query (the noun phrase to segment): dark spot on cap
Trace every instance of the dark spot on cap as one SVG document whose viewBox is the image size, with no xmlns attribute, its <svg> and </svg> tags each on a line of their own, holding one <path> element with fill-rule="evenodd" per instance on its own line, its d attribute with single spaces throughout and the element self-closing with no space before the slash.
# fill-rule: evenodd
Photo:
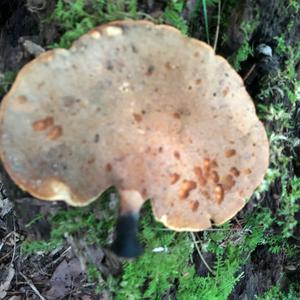
<svg viewBox="0 0 300 300">
<path fill-rule="evenodd" d="M 114 25 L 112 26 L 119 27 L 121 29 L 123 30 L 121 31 L 127 32 L 129 28 L 130 27 L 126 24 L 117 24 L 119 25 Z"/>
<path fill-rule="evenodd" d="M 211 198 L 209 192 L 207 190 L 203 190 L 202 192 L 201 190 L 202 195 L 207 199 L 210 199 Z"/>
<path fill-rule="evenodd" d="M 213 93 L 213 96 L 216 97 L 216 93 Z"/>
<path fill-rule="evenodd" d="M 49 132 L 47 135 L 47 137 L 51 140 L 55 140 L 62 136 L 63 132 L 62 127 L 60 126 L 54 126 Z"/>
<path fill-rule="evenodd" d="M 174 118 L 179 119 L 180 119 L 181 116 L 180 113 L 176 112 L 174 112 L 173 115 Z"/>
<path fill-rule="evenodd" d="M 107 165 L 106 163 L 106 168 L 105 168 L 107 172 L 111 172 L 112 170 L 112 166 L 109 162 Z"/>
<path fill-rule="evenodd" d="M 152 147 L 148 146 L 145 151 L 145 153 L 150 153 L 151 152 L 151 148 Z"/>
<path fill-rule="evenodd" d="M 149 65 L 147 71 L 145 75 L 147 76 L 151 76 L 153 73 L 155 69 L 154 65 L 150 65 L 150 67 Z"/>
<path fill-rule="evenodd" d="M 232 188 L 235 184 L 236 183 L 232 175 L 228 174 L 230 175 L 226 175 L 222 180 L 222 184 L 223 184 L 225 190 L 228 191 L 232 189 Z"/>
<path fill-rule="evenodd" d="M 229 87 L 227 87 L 222 91 L 224 92 L 222 92 L 224 97 L 228 95 L 229 91 Z"/>
<path fill-rule="evenodd" d="M 38 89 L 42 88 L 45 84 L 45 82 L 42 82 L 38 83 L 37 88 L 38 86 Z"/>
<path fill-rule="evenodd" d="M 192 86 L 188 86 L 188 90 L 192 90 Z"/>
<path fill-rule="evenodd" d="M 200 166 L 196 166 L 195 168 L 194 166 L 194 172 L 198 180 L 199 185 L 201 186 L 205 186 L 207 182 L 207 181 L 203 174 L 202 168 Z"/>
<path fill-rule="evenodd" d="M 18 97 L 18 103 L 21 104 L 25 104 L 27 101 L 27 97 L 23 95 L 22 95 Z"/>
<path fill-rule="evenodd" d="M 209 175 L 209 179 L 215 183 L 218 183 L 219 181 L 219 176 L 217 172 L 216 171 L 212 171 Z"/>
<path fill-rule="evenodd" d="M 199 52 L 195 52 L 194 55 L 194 57 L 199 57 Z"/>
<path fill-rule="evenodd" d="M 165 64 L 165 68 L 168 70 L 172 70 L 172 67 L 170 62 L 166 62 Z"/>
<path fill-rule="evenodd" d="M 143 110 L 140 112 L 144 115 L 147 113 L 145 112 L 147 111 Z"/>
<path fill-rule="evenodd" d="M 163 151 L 163 147 L 161 145 L 158 149 L 158 152 L 162 153 Z"/>
<path fill-rule="evenodd" d="M 53 126 L 54 122 L 54 121 L 53 117 L 46 117 L 46 118 L 39 120 L 36 121 L 32 123 L 32 127 L 34 131 L 42 131 L 47 129 L 52 126 Z"/>
<path fill-rule="evenodd" d="M 189 195 L 191 191 L 197 188 L 197 185 L 195 181 L 189 180 L 183 180 L 182 184 L 181 185 L 180 189 L 178 193 L 179 198 L 182 199 L 186 199 Z"/>
<path fill-rule="evenodd" d="M 108 61 L 106 64 L 106 69 L 110 71 L 113 70 L 113 65 L 111 61 Z"/>
<path fill-rule="evenodd" d="M 210 163 L 210 167 L 213 168 L 217 168 L 218 166 L 218 162 L 217 164 L 216 160 L 211 160 Z"/>
<path fill-rule="evenodd" d="M 197 79 L 196 82 L 197 85 L 201 84 L 202 80 L 201 79 Z"/>
<path fill-rule="evenodd" d="M 252 172 L 253 171 L 249 168 L 247 169 L 245 169 L 243 173 L 246 175 L 250 175 Z"/>
<path fill-rule="evenodd" d="M 73 107 L 75 104 L 80 102 L 80 99 L 77 98 L 76 100 L 74 97 L 70 96 L 64 96 L 63 99 L 64 107 L 69 108 Z"/>
<path fill-rule="evenodd" d="M 98 143 L 100 139 L 100 135 L 97 133 L 96 135 L 95 133 L 94 139 L 94 143 Z"/>
<path fill-rule="evenodd" d="M 226 158 L 228 158 L 232 157 L 236 155 L 236 150 L 234 149 L 229 149 L 225 151 L 224 154 Z"/>
<path fill-rule="evenodd" d="M 147 189 L 145 188 L 143 188 L 141 194 L 143 198 L 146 198 L 147 196 Z"/>
<path fill-rule="evenodd" d="M 180 175 L 176 173 L 175 173 L 171 175 L 170 178 L 170 182 L 171 184 L 175 184 L 180 178 Z"/>
<path fill-rule="evenodd" d="M 191 209 L 194 213 L 195 212 L 198 210 L 199 206 L 199 202 L 198 201 L 194 201 L 192 202 L 191 203 Z"/>
<path fill-rule="evenodd" d="M 240 171 L 235 167 L 232 167 L 230 170 L 230 174 L 233 176 L 238 177 L 240 175 Z"/>
<path fill-rule="evenodd" d="M 93 155 L 91 155 L 87 162 L 89 163 L 87 164 L 91 164 L 95 162 L 95 156 Z"/>
<path fill-rule="evenodd" d="M 180 158 L 180 153 L 177 151 L 174 152 L 174 157 L 179 160 Z"/>
<path fill-rule="evenodd" d="M 141 122 L 142 120 L 142 116 L 140 114 L 134 113 L 133 112 L 133 116 L 136 122 Z"/>
<path fill-rule="evenodd" d="M 135 45 L 131 44 L 131 48 L 133 53 L 137 54 L 138 52 L 138 51 Z"/>
</svg>

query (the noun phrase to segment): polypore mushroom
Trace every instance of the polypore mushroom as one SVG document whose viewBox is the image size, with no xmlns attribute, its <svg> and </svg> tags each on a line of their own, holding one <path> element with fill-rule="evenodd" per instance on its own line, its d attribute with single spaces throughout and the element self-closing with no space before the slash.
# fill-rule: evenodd
<svg viewBox="0 0 300 300">
<path fill-rule="evenodd" d="M 126 216 L 137 214 L 145 200 L 151 198 L 155 218 L 166 226 L 178 231 L 199 231 L 210 227 L 212 223 L 221 224 L 235 215 L 262 180 L 268 165 L 268 141 L 263 125 L 257 118 L 252 100 L 246 91 L 242 80 L 224 58 L 215 55 L 213 49 L 204 43 L 184 36 L 172 27 L 143 21 L 118 21 L 95 28 L 75 42 L 70 50 L 56 49 L 42 54 L 21 70 L 12 88 L 2 102 L 0 114 L 1 127 L 0 138 L 0 153 L 3 164 L 14 181 L 22 188 L 38 198 L 48 200 L 65 200 L 69 205 L 80 206 L 89 204 L 111 185 L 119 190 L 121 198 L 121 213 Z"/>
</svg>

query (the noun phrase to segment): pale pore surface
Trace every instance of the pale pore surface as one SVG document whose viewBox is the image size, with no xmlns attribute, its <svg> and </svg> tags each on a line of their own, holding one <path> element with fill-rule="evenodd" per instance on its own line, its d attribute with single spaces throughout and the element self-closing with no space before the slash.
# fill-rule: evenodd
<svg viewBox="0 0 300 300">
<path fill-rule="evenodd" d="M 265 131 L 255 112 L 254 106 L 244 87 L 241 79 L 223 58 L 214 55 L 213 50 L 204 43 L 182 36 L 177 30 L 167 26 L 156 26 L 148 22 L 134 22 L 126 21 L 113 23 L 95 29 L 82 37 L 68 50 L 59 49 L 45 53 L 23 68 L 1 107 L 1 158 L 11 177 L 24 189 L 41 199 L 62 199 L 73 205 L 85 205 L 92 201 L 108 187 L 114 185 L 121 191 L 131 191 L 138 198 L 136 191 L 140 193 L 144 199 L 151 198 L 155 217 L 167 226 L 176 230 L 200 230 L 209 227 L 212 220 L 219 225 L 237 213 L 261 181 L 268 165 L 268 143 Z"/>
</svg>

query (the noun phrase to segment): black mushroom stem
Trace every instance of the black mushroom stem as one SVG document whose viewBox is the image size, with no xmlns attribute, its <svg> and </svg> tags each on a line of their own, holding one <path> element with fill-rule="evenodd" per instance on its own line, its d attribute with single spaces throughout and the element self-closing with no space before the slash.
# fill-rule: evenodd
<svg viewBox="0 0 300 300">
<path fill-rule="evenodd" d="M 141 196 L 137 191 L 120 191 L 120 214 L 117 221 L 115 232 L 115 238 L 111 248 L 116 255 L 127 258 L 135 258 L 143 253 L 143 248 L 138 239 L 138 232 L 139 212 L 144 201 Z"/>
</svg>

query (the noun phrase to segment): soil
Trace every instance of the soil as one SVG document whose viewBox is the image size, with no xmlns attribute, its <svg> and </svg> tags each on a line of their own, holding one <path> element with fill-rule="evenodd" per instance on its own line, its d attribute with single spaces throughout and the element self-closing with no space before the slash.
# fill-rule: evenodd
<svg viewBox="0 0 300 300">
<path fill-rule="evenodd" d="M 95 286 L 89 283 L 83 269 L 82 263 L 72 251 L 68 248 L 57 249 L 47 255 L 37 253 L 31 256 L 25 255 L 19 250 L 23 239 L 29 236 L 34 239 L 49 238 L 51 227 L 49 220 L 57 210 L 63 208 L 67 209 L 64 203 L 47 203 L 39 201 L 18 189 L 6 174 L 5 170 L 1 166 L 0 171 L 0 242 L 0 288 L 0 300 L 1 298 L 1 283 L 9 280 L 10 287 L 7 291 L 6 299 L 42 299 L 35 288 L 43 295 L 44 299 L 99 299 L 95 294 Z M 0 0 L 0 75 L 8 71 L 16 72 L 35 56 L 33 52 L 23 46 L 23 40 L 30 40 L 36 45 L 45 48 L 60 39 L 60 29 L 57 24 L 43 22 L 51 13 L 56 3 L 55 0 L 46 1 L 46 6 L 39 9 L 42 1 Z M 227 57 L 239 48 L 243 42 L 244 36 L 240 29 L 240 23 L 254 19 L 253 7 L 258 3 L 259 9 L 259 25 L 255 31 L 251 33 L 251 44 L 255 47 L 263 43 L 274 48 L 274 37 L 286 31 L 290 18 L 286 11 L 285 1 L 269 0 L 246 0 L 239 3 L 232 13 L 232 17 L 228 30 L 228 42 L 217 51 Z M 254 295 L 259 295 L 275 284 L 279 284 L 284 289 L 288 281 L 299 281 L 299 270 L 293 265 L 297 258 L 289 261 L 280 254 L 271 254 L 265 246 L 259 246 L 252 254 L 247 264 L 243 267 L 244 275 L 230 296 L 230 300 L 245 299 L 254 299 Z M 240 73 L 243 78 L 255 63 L 257 67 L 247 78 L 246 83 L 248 91 L 254 98 L 260 91 L 260 79 L 267 73 L 271 73 L 281 67 L 285 57 L 273 56 L 271 60 L 267 60 L 253 56 L 243 63 Z M 117 274 L 120 270 L 121 261 L 105 250 L 84 245 L 72 240 L 68 242 L 74 246 L 76 252 L 89 252 L 101 268 L 103 272 Z M 275 214 L 278 207 L 276 197 L 280 188 L 279 183 L 273 185 L 264 198 L 263 205 L 270 207 Z M 158 10 L 164 7 L 164 1 L 141 1 L 140 8 L 147 13 Z M 288 38 L 290 45 L 297 43 L 300 39 L 300 18 Z M 204 275 L 207 271 L 201 264 L 201 260 L 195 259 L 194 262 L 199 274 Z M 255 203 L 249 203 L 240 213 L 238 218 L 242 218 L 245 213 L 253 211 Z M 40 212 L 44 217 L 36 222 L 29 230 L 25 226 Z M 300 137 L 300 108 L 295 119 L 295 130 Z M 300 175 L 299 159 L 295 159 L 294 166 L 296 175 Z M 300 146 L 294 149 L 300 159 Z M 208 263 L 214 259 L 209 255 L 206 259 Z M 103 293 L 100 299 L 107 299 L 108 295 Z M 14 261 L 14 269 L 7 267 Z M 203 29 L 203 25 L 199 19 L 199 28 Z M 298 225 L 295 232 L 300 233 L 300 226 Z M 188 8 L 185 12 L 185 17 L 189 17 Z M 292 245 L 300 242 L 291 239 Z M 32 4 L 36 5 L 38 9 L 32 9 Z M 193 1 L 188 1 L 189 5 L 193 5 Z M 298 68 L 300 78 L 300 62 Z M 195 32 L 195 37 L 201 33 Z"/>
</svg>

